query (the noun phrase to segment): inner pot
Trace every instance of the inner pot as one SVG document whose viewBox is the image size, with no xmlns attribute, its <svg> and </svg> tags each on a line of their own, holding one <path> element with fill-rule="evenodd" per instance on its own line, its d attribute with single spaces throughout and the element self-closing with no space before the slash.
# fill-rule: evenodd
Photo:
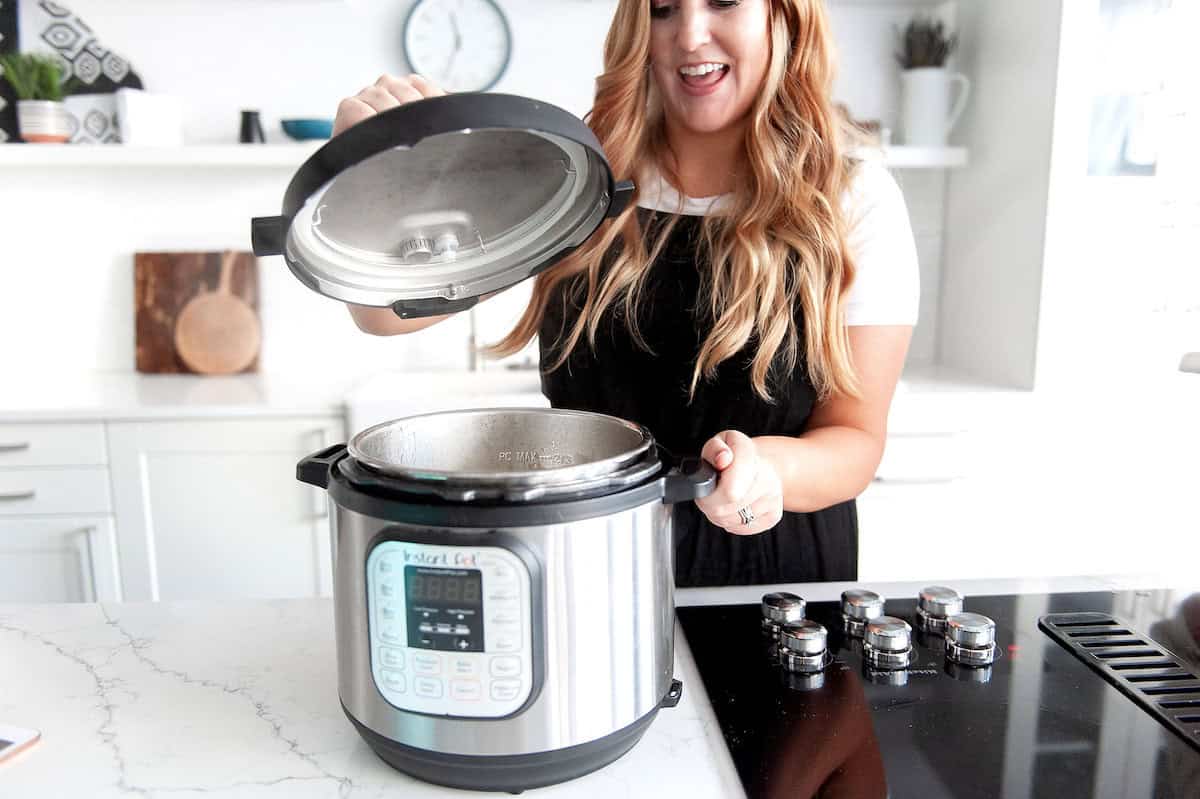
<svg viewBox="0 0 1200 799">
<path fill-rule="evenodd" d="M 535 408 L 503 408 L 444 411 L 392 420 L 365 429 L 352 438 L 346 449 L 354 460 L 376 471 L 409 480 L 510 487 L 571 484 L 577 488 L 591 480 L 601 480 L 642 458 L 654 441 L 645 427 L 614 417 L 590 412 Z"/>
</svg>

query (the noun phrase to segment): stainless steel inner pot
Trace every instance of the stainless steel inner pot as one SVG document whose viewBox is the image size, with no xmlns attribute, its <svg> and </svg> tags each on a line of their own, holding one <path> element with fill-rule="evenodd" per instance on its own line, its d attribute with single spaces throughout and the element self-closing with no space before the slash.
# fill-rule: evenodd
<svg viewBox="0 0 1200 799">
<path fill-rule="evenodd" d="M 565 409 L 509 408 L 446 411 L 393 420 L 362 430 L 348 443 L 347 450 L 357 462 L 382 473 L 411 480 L 519 488 L 537 486 L 569 486 L 574 490 L 605 482 L 609 476 L 641 460 L 654 441 L 645 427 L 614 417 Z"/>
</svg>

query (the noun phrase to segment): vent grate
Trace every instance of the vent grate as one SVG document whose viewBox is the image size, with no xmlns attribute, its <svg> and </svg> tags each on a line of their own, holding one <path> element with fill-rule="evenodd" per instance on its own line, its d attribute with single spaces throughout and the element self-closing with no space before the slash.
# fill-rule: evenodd
<svg viewBox="0 0 1200 799">
<path fill-rule="evenodd" d="M 1045 633 L 1163 724 L 1173 730 L 1200 752 L 1200 677 L 1173 654 L 1135 632 L 1127 625 L 1105 612 L 1052 613 L 1039 619 L 1039 626 Z"/>
</svg>

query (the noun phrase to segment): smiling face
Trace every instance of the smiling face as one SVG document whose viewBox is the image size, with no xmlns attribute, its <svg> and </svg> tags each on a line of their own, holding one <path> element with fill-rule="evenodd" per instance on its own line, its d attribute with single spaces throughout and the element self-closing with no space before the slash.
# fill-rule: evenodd
<svg viewBox="0 0 1200 799">
<path fill-rule="evenodd" d="M 669 126 L 697 133 L 714 133 L 741 124 L 749 112 L 764 80 L 769 62 L 768 0 L 642 0 L 651 6 L 650 60 L 652 73 Z"/>
</svg>

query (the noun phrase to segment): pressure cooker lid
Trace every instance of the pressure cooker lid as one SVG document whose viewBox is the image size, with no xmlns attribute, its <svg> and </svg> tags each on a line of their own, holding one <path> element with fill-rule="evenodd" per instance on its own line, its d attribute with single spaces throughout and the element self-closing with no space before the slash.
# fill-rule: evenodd
<svg viewBox="0 0 1200 799">
<path fill-rule="evenodd" d="M 346 449 L 356 462 L 380 473 L 411 481 L 514 490 L 531 487 L 569 487 L 572 491 L 585 490 L 591 483 L 606 484 L 612 476 L 639 473 L 654 439 L 644 427 L 615 417 L 582 411 L 529 408 L 504 408 L 447 411 L 403 418 L 378 424 L 353 436 Z"/>
<path fill-rule="evenodd" d="M 583 122 L 562 109 L 522 97 L 486 94 L 464 94 L 424 99 L 378 114 L 336 136 L 299 169 L 285 196 L 283 216 L 254 220 L 255 253 L 282 253 L 293 273 L 312 289 L 339 300 L 380 307 L 391 306 L 406 317 L 452 312 L 473 305 L 482 295 L 505 288 L 545 269 L 587 239 L 605 217 L 624 209 L 633 184 L 616 184 L 599 144 Z"/>
</svg>

